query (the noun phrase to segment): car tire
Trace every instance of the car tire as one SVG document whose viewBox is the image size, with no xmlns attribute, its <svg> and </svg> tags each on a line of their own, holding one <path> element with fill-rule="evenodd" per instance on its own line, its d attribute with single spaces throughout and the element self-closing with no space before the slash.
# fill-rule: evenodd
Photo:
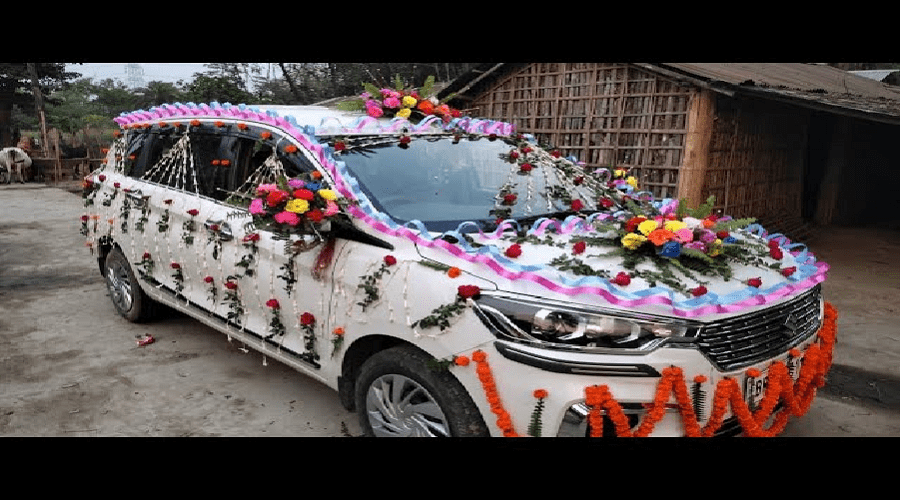
<svg viewBox="0 0 900 500">
<path fill-rule="evenodd" d="M 428 362 L 434 359 L 413 346 L 403 345 L 380 351 L 371 357 L 362 365 L 356 385 L 355 400 L 362 430 L 366 436 L 383 437 L 477 437 L 489 435 L 486 425 L 470 397 L 460 382 L 447 369 L 437 369 Z"/>
<path fill-rule="evenodd" d="M 104 276 L 111 301 L 119 314 L 129 321 L 137 323 L 148 321 L 153 318 L 157 309 L 156 304 L 143 290 L 128 260 L 120 250 L 114 247 L 106 257 L 104 264 Z"/>
</svg>

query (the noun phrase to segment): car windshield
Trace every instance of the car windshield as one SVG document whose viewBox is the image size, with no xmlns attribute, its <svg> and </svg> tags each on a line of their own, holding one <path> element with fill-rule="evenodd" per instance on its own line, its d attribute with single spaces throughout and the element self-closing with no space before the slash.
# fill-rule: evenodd
<svg viewBox="0 0 900 500">
<path fill-rule="evenodd" d="M 407 143 L 400 142 L 399 137 L 371 136 L 346 141 L 346 146 L 338 155 L 375 207 L 400 223 L 417 220 L 434 232 L 455 229 L 463 222 L 474 221 L 483 229 L 494 227 L 499 219 L 532 219 L 547 215 L 558 215 L 571 209 L 572 200 L 581 199 L 586 210 L 593 210 L 596 196 L 587 186 L 575 186 L 565 172 L 555 166 L 548 153 L 541 151 L 543 160 L 531 153 L 530 169 L 509 156 L 520 145 L 513 141 L 475 137 L 456 138 L 445 136 L 416 136 Z"/>
</svg>

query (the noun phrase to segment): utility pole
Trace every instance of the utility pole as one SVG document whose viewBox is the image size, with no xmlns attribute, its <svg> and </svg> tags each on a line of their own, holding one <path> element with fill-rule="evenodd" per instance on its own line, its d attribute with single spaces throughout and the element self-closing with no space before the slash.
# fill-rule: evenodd
<svg viewBox="0 0 900 500">
<path fill-rule="evenodd" d="M 49 153 L 49 148 L 46 123 L 44 105 L 42 94 L 39 86 L 39 82 L 35 63 L 26 63 L 27 68 L 31 82 L 31 86 L 34 97 L 36 113 L 39 119 L 41 138 L 41 147 L 45 155 Z"/>
</svg>

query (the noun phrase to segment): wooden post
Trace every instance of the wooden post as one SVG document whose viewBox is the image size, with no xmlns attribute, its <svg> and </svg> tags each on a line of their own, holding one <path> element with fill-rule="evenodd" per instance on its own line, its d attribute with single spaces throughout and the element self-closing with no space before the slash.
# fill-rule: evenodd
<svg viewBox="0 0 900 500">
<path fill-rule="evenodd" d="M 715 97 L 711 90 L 699 89 L 692 94 L 687 126 L 683 159 L 679 172 L 679 178 L 677 195 L 688 207 L 697 208 L 703 201 L 703 191 L 706 173 L 710 158 L 710 149 L 714 125 L 715 111 Z"/>
</svg>

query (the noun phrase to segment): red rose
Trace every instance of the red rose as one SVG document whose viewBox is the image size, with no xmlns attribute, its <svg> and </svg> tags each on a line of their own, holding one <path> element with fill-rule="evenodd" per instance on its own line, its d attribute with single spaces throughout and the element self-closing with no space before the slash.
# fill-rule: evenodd
<svg viewBox="0 0 900 500">
<path fill-rule="evenodd" d="M 557 158 L 561 157 L 561 152 L 558 150 L 554 150 L 550 152 L 552 158 Z"/>
<path fill-rule="evenodd" d="M 774 240 L 769 240 L 768 242 L 768 246 L 770 249 L 774 248 L 778 248 L 779 246 L 778 242 Z"/>
<path fill-rule="evenodd" d="M 584 207 L 583 202 L 577 199 L 572 201 L 571 206 L 571 210 L 575 211 L 579 211 L 583 209 Z"/>
<path fill-rule="evenodd" d="M 634 217 L 629 220 L 626 224 L 626 232 L 634 232 L 641 223 L 647 220 L 645 217 L 639 217 Z"/>
<path fill-rule="evenodd" d="M 277 309 L 280 307 L 279 302 L 275 299 L 270 299 L 266 302 L 266 306 L 272 309 Z"/>
<path fill-rule="evenodd" d="M 529 172 L 531 171 L 533 167 L 531 164 L 527 163 L 520 165 L 520 171 L 523 172 Z"/>
<path fill-rule="evenodd" d="M 630 284 L 631 278 L 627 273 L 623 272 L 619 272 L 613 280 L 610 281 L 613 283 L 622 286 L 626 286 Z"/>
<path fill-rule="evenodd" d="M 771 257 L 777 260 L 779 260 L 783 257 L 783 253 L 780 248 L 776 247 L 770 247 L 770 251 L 769 253 Z"/>
<path fill-rule="evenodd" d="M 214 232 L 220 231 L 219 230 L 219 226 L 216 224 L 211 224 L 209 227 L 210 230 Z"/>
<path fill-rule="evenodd" d="M 224 285 L 226 289 L 233 290 L 237 289 L 237 284 L 231 281 L 227 281 Z"/>
<path fill-rule="evenodd" d="M 142 255 L 142 259 L 147 260 L 151 258 L 151 254 L 147 252 L 146 252 Z"/>
<path fill-rule="evenodd" d="M 504 204 L 509 205 L 511 205 L 515 203 L 517 198 L 517 195 L 513 194 L 508 194 L 504 196 Z"/>
<path fill-rule="evenodd" d="M 196 209 L 191 209 L 187 211 L 188 214 L 192 216 L 195 216 L 199 214 L 199 211 Z"/>
<path fill-rule="evenodd" d="M 717 238 L 722 239 L 728 238 L 730 235 L 728 231 L 720 231 L 716 233 Z"/>
<path fill-rule="evenodd" d="M 519 157 L 519 153 L 516 151 L 514 150 L 509 153 L 510 160 L 511 159 L 516 159 Z"/>
<path fill-rule="evenodd" d="M 105 175 L 99 175 L 98 178 L 100 182 L 101 182 L 105 181 L 106 177 Z"/>
<path fill-rule="evenodd" d="M 276 207 L 283 203 L 287 201 L 289 195 L 285 192 L 280 190 L 273 190 L 268 193 L 266 197 L 266 201 L 269 207 Z"/>
<path fill-rule="evenodd" d="M 409 144 L 411 142 L 411 138 L 408 136 L 402 136 L 399 141 L 400 144 L 405 145 Z"/>
<path fill-rule="evenodd" d="M 576 255 L 580 254 L 584 252 L 586 248 L 586 244 L 584 241 L 580 241 L 574 244 L 572 253 Z"/>
<path fill-rule="evenodd" d="M 396 264 L 397 262 L 395 257 L 391 255 L 386 255 L 384 258 L 384 263 L 388 266 L 392 266 Z"/>
<path fill-rule="evenodd" d="M 505 252 L 506 257 L 515 258 L 521 255 L 522 251 L 519 244 L 514 244 L 508 248 Z"/>
<path fill-rule="evenodd" d="M 691 294 L 696 297 L 702 296 L 703 295 L 707 293 L 707 287 L 701 285 L 691 290 Z"/>
<path fill-rule="evenodd" d="M 167 199 L 163 202 L 167 205 L 171 205 L 173 202 L 173 200 L 171 199 Z"/>
<path fill-rule="evenodd" d="M 242 239 L 245 242 L 255 242 L 259 241 L 260 237 L 261 236 L 257 233 L 251 233 L 247 235 Z"/>
<path fill-rule="evenodd" d="M 752 287 L 758 288 L 761 286 L 762 282 L 760 278 L 752 278 L 748 280 L 747 284 Z"/>
<path fill-rule="evenodd" d="M 210 284 L 214 282 L 214 278 L 211 276 L 207 276 L 204 278 L 204 282 L 206 283 L 210 283 Z"/>
<path fill-rule="evenodd" d="M 584 180 L 584 177 L 582 176 L 577 176 L 573 181 L 574 185 L 576 185 L 577 186 L 582 184 Z"/>
<path fill-rule="evenodd" d="M 175 262 L 172 262 L 170 265 L 172 269 L 180 269 L 181 265 Z"/>
<path fill-rule="evenodd" d="M 324 218 L 324 213 L 318 209 L 314 209 L 309 211 L 305 213 L 306 218 L 312 222 L 316 223 L 321 222 Z"/>
<path fill-rule="evenodd" d="M 614 206 L 614 202 L 612 199 L 603 197 L 600 201 L 601 205 L 605 208 L 610 208 Z"/>
<path fill-rule="evenodd" d="M 458 287 L 458 296 L 464 299 L 474 298 L 480 295 L 480 289 L 478 286 L 470 285 L 463 285 Z"/>
<path fill-rule="evenodd" d="M 118 182 L 114 183 L 114 185 L 115 188 L 118 188 L 122 185 Z"/>
<path fill-rule="evenodd" d="M 788 267 L 781 270 L 781 274 L 786 277 L 790 276 L 796 272 L 797 268 L 793 266 L 792 267 Z"/>
<path fill-rule="evenodd" d="M 521 148 L 523 153 L 527 153 L 525 154 L 532 152 L 533 150 L 531 147 L 527 146 L 523 148 Z"/>
<path fill-rule="evenodd" d="M 334 147 L 336 151 L 344 151 L 346 148 L 345 142 L 341 141 L 336 141 Z"/>
<path fill-rule="evenodd" d="M 316 197 L 312 191 L 305 189 L 298 189 L 293 192 L 294 199 L 296 198 L 308 201 L 311 201 Z"/>
<path fill-rule="evenodd" d="M 307 312 L 306 312 L 301 315 L 300 319 L 301 325 L 305 326 L 309 326 L 314 324 L 315 322 L 315 318 L 311 313 Z"/>
</svg>

